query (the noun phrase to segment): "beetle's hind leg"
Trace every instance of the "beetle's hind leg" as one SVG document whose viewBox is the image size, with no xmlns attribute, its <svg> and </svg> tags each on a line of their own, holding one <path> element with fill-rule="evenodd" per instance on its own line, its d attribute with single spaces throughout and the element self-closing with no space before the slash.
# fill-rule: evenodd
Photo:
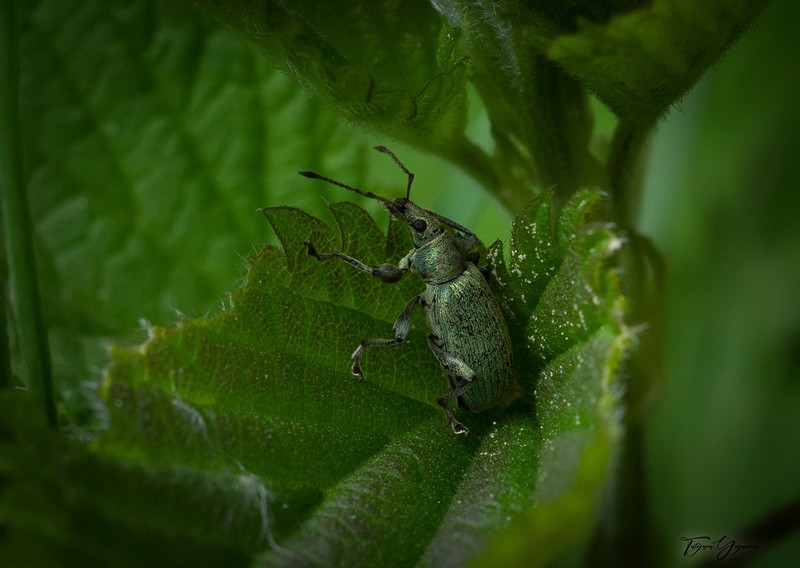
<svg viewBox="0 0 800 568">
<path fill-rule="evenodd" d="M 451 401 L 458 400 L 472 384 L 476 374 L 469 365 L 444 351 L 438 344 L 436 336 L 428 335 L 429 346 L 453 385 L 453 389 L 448 393 L 438 398 L 437 403 L 443 408 L 445 415 L 455 434 L 469 434 L 469 429 L 458 421 L 449 407 Z"/>
</svg>

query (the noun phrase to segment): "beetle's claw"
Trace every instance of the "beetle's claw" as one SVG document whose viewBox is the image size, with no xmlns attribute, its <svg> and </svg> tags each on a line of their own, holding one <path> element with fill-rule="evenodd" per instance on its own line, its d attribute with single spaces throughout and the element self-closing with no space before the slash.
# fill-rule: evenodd
<svg viewBox="0 0 800 568">
<path fill-rule="evenodd" d="M 465 436 L 469 434 L 469 429 L 465 426 L 453 418 L 451 425 L 453 430 L 455 434 L 461 434 L 465 435 Z"/>
<path fill-rule="evenodd" d="M 319 255 L 314 246 L 314 245 L 307 241 L 304 241 L 305 246 L 306 244 L 307 250 L 307 254 L 316 258 L 319 259 Z"/>
<path fill-rule="evenodd" d="M 364 375 L 362 370 L 360 366 L 360 360 L 364 350 L 364 346 L 362 341 L 353 353 L 351 357 L 352 361 L 352 365 L 351 370 L 352 374 L 358 377 L 362 382 L 364 379 Z"/>
</svg>

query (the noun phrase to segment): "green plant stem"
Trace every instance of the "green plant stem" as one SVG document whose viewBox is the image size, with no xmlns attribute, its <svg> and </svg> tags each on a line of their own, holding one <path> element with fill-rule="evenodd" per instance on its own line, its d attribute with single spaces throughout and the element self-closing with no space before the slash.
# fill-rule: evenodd
<svg viewBox="0 0 800 568">
<path fill-rule="evenodd" d="M 612 212 L 615 221 L 627 237 L 629 245 L 623 250 L 620 262 L 627 277 L 624 283 L 625 294 L 629 301 L 627 320 L 633 325 L 645 323 L 650 327 L 640 340 L 637 351 L 628 363 L 629 382 L 625 394 L 626 422 L 626 438 L 620 453 L 614 492 L 607 506 L 606 522 L 600 524 L 595 534 L 592 549 L 600 565 L 645 564 L 655 559 L 647 557 L 651 554 L 650 527 L 641 417 L 643 405 L 661 373 L 662 315 L 659 310 L 663 303 L 658 254 L 646 238 L 638 234 L 635 227 L 643 176 L 646 153 L 655 121 L 630 121 L 623 118 L 619 123 L 612 142 L 607 165 Z"/>
<path fill-rule="evenodd" d="M 655 245 L 636 230 L 636 218 L 638 211 L 646 155 L 655 120 L 633 122 L 621 119 L 613 140 L 608 163 L 609 179 L 614 219 L 627 238 L 629 245 L 624 248 L 620 261 L 626 273 L 625 294 L 629 299 L 628 314 L 627 318 L 633 325 L 646 324 L 649 330 L 640 338 L 637 354 L 629 364 L 632 375 L 631 383 L 626 391 L 626 405 L 630 412 L 628 421 L 632 422 L 639 417 L 652 389 L 659 381 L 662 370 L 664 283 L 663 260 Z"/>
<path fill-rule="evenodd" d="M 604 186 L 604 181 L 601 164 L 590 154 L 589 148 L 592 131 L 592 115 L 585 90 L 576 79 L 570 76 L 542 54 L 531 59 L 531 73 L 536 79 L 535 88 L 530 89 L 528 107 L 534 122 L 527 142 L 539 179 L 541 189 L 553 188 L 556 204 L 562 204 L 578 190 L 586 186 Z"/>
<path fill-rule="evenodd" d="M 32 238 L 32 227 L 27 196 L 23 180 L 18 113 L 19 93 L 19 59 L 18 26 L 15 0 L 7 0 L 0 5 L 0 97 L 0 194 L 9 278 L 8 297 L 2 298 L 12 308 L 5 314 L 14 319 L 22 358 L 21 367 L 27 374 L 27 387 L 42 399 L 49 424 L 54 427 L 58 424 L 53 395 L 49 349 L 43 317 Z"/>
<path fill-rule="evenodd" d="M 646 155 L 655 120 L 634 122 L 621 119 L 613 140 L 608 163 L 608 171 L 614 219 L 630 243 L 623 250 L 620 261 L 626 273 L 625 286 L 625 295 L 629 298 L 628 319 L 633 325 L 648 324 L 648 331 L 640 338 L 638 355 L 628 364 L 633 375 L 631 384 L 626 391 L 626 406 L 634 411 L 629 417 L 633 416 L 634 421 L 641 413 L 643 402 L 648 399 L 652 388 L 661 372 L 664 292 L 663 284 L 663 262 L 659 252 L 653 244 L 636 230 L 636 218 L 638 211 Z"/>
<path fill-rule="evenodd" d="M 635 225 L 634 217 L 638 207 L 640 197 L 645 158 L 655 121 L 633 121 L 622 118 L 617 126 L 611 145 L 608 161 L 608 173 L 610 190 L 613 196 L 613 202 L 615 209 L 615 219 L 622 229 L 627 231 L 632 229 Z"/>
<path fill-rule="evenodd" d="M 5 250 L 0 246 L 0 389 L 8 388 L 13 385 L 12 376 L 10 346 L 10 338 L 8 334 L 8 329 L 7 322 L 9 322 L 8 306 L 6 300 L 8 297 L 8 274 Z M 0 234 L 4 234 L 3 230 L 2 215 L 0 215 Z"/>
</svg>

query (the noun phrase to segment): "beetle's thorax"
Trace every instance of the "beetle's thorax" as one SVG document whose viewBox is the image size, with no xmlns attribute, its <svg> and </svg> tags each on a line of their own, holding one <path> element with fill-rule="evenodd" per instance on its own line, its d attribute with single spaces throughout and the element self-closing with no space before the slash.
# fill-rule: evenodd
<svg viewBox="0 0 800 568">
<path fill-rule="evenodd" d="M 452 280 L 461 274 L 465 268 L 464 252 L 456 237 L 445 228 L 435 214 L 419 206 L 407 198 L 399 198 L 386 205 L 394 217 L 406 223 L 413 237 L 415 249 L 410 257 L 410 268 L 421 276 L 426 283 L 433 284 L 440 284 Z"/>
<path fill-rule="evenodd" d="M 441 234 L 427 243 L 415 249 L 412 269 L 419 274 L 427 284 L 441 284 L 456 279 L 466 268 L 463 252 L 454 236 L 448 232 L 443 230 Z"/>
</svg>

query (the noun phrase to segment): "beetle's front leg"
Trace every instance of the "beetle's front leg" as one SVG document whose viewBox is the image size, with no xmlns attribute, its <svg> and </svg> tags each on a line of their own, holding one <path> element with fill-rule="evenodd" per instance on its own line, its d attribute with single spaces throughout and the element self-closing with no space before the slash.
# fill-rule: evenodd
<svg viewBox="0 0 800 568">
<path fill-rule="evenodd" d="M 352 355 L 352 373 L 363 380 L 364 376 L 360 366 L 360 361 L 363 356 L 366 347 L 395 345 L 401 343 L 407 335 L 411 327 L 413 307 L 419 303 L 420 297 L 415 295 L 406 305 L 394 324 L 395 337 L 390 339 L 363 339 Z"/>
<path fill-rule="evenodd" d="M 455 434 L 468 434 L 470 430 L 456 419 L 449 407 L 449 403 L 464 394 L 472 384 L 475 378 L 475 373 L 473 369 L 461 360 L 444 351 L 437 343 L 437 338 L 429 334 L 428 339 L 429 346 L 448 377 L 453 388 L 450 392 L 437 399 L 437 403 L 443 408 L 445 415 Z"/>
<path fill-rule="evenodd" d="M 337 258 L 360 270 L 368 273 L 378 278 L 387 283 L 394 283 L 400 280 L 404 273 L 403 269 L 390 264 L 381 264 L 375 267 L 370 267 L 358 260 L 354 258 L 339 252 L 327 253 L 319 253 L 311 243 L 306 241 L 304 243 L 307 247 L 308 254 L 320 260 L 328 260 L 333 258 Z"/>
</svg>

